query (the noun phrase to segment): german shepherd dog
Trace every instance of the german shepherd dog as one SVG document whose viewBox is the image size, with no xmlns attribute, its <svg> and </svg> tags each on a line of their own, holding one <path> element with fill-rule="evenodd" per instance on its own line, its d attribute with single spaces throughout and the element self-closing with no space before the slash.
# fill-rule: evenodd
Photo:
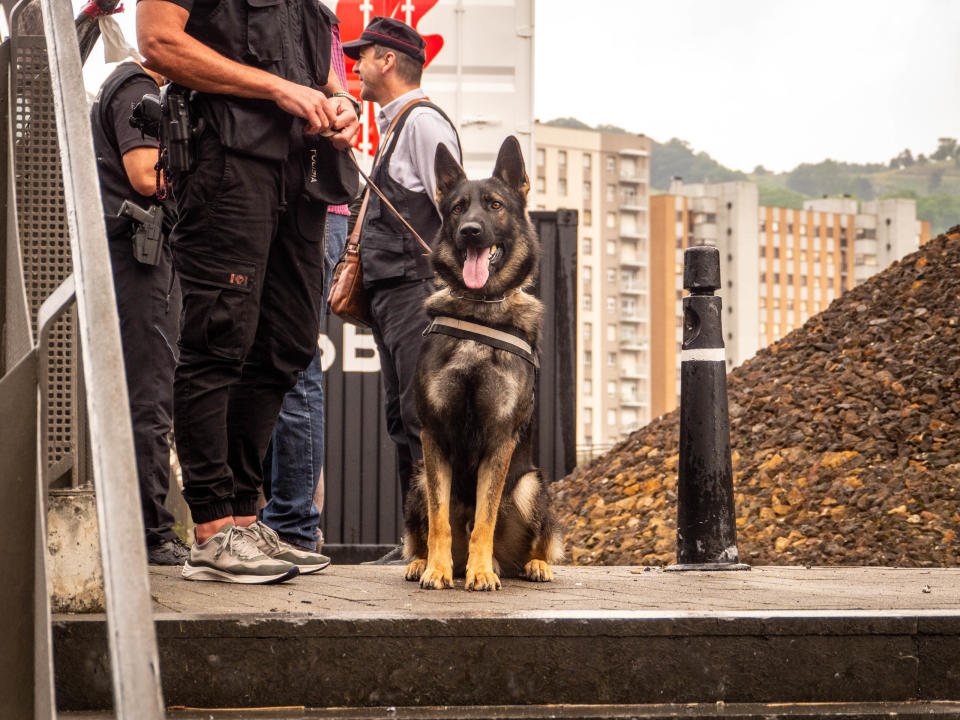
<svg viewBox="0 0 960 720">
<path fill-rule="evenodd" d="M 530 435 L 543 308 L 539 300 L 523 291 L 535 282 L 539 260 L 539 241 L 525 209 L 529 185 L 518 140 L 510 135 L 502 144 L 492 178 L 471 182 L 444 145 L 439 145 L 436 154 L 437 198 L 444 224 L 436 237 L 432 261 L 441 286 L 424 304 L 432 322 L 425 335 L 416 370 L 415 398 L 422 429 L 424 468 L 411 485 L 405 507 L 404 557 L 409 561 L 404 577 L 432 590 L 453 587 L 453 575 L 464 576 L 466 590 L 500 590 L 500 575 L 521 575 L 530 581 L 550 581 L 554 576 L 549 564 L 562 558 L 560 538 L 542 473 L 532 465 Z M 441 321 L 452 321 L 459 329 L 464 322 L 492 329 L 502 339 L 498 347 L 456 332 L 432 331 Z M 506 349 L 518 338 L 531 351 L 525 355 Z"/>
</svg>

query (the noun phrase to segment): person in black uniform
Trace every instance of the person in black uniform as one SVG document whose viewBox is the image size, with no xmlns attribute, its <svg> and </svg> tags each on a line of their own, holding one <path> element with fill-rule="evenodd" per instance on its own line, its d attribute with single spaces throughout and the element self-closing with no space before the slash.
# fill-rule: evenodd
<svg viewBox="0 0 960 720">
<path fill-rule="evenodd" d="M 187 502 L 196 525 L 195 538 L 182 574 L 188 579 L 249 583 L 277 582 L 320 569 L 330 561 L 324 556 L 288 545 L 255 517 L 262 480 L 262 461 L 285 393 L 315 355 L 324 277 L 323 233 L 326 203 L 312 194 L 314 181 L 336 171 L 331 164 L 318 164 L 329 145 L 347 149 L 358 133 L 358 106 L 330 71 L 331 17 L 320 3 L 297 0 L 140 0 L 137 9 L 138 42 L 146 65 L 194 92 L 186 96 L 192 116 L 191 164 L 172 173 L 179 219 L 172 233 L 174 264 L 182 286 L 183 304 L 174 395 L 174 425 Z"/>
<path fill-rule="evenodd" d="M 457 130 L 440 108 L 428 101 L 420 85 L 425 59 L 425 41 L 411 26 L 390 17 L 373 17 L 358 39 L 343 45 L 345 54 L 358 62 L 355 69 L 361 80 L 361 98 L 381 105 L 376 121 L 382 138 L 370 177 L 425 243 L 431 243 L 442 222 L 436 203 L 435 153 L 439 144 L 444 143 L 459 162 L 461 157 Z M 366 211 L 363 220 L 360 248 L 364 282 L 370 299 L 373 333 L 377 345 L 385 391 L 386 427 L 396 446 L 398 481 L 405 500 L 415 468 L 422 462 L 421 430 L 414 399 L 415 368 L 424 330 L 429 322 L 422 303 L 434 291 L 432 267 L 424 247 L 372 191 L 368 191 Z M 378 562 L 403 562 L 399 547 Z M 392 138 L 383 137 L 392 129 Z"/>
<path fill-rule="evenodd" d="M 151 259 L 136 253 L 132 238 L 142 227 L 130 217 L 117 215 L 125 200 L 148 212 L 153 207 L 167 232 L 172 224 L 174 209 L 171 202 L 158 201 L 157 172 L 158 142 L 130 126 L 131 109 L 146 94 L 157 94 L 163 78 L 133 61 L 120 63 L 103 83 L 90 112 L 120 325 L 125 368 L 149 563 L 174 566 L 185 562 L 189 549 L 173 531 L 173 515 L 163 506 L 169 489 L 170 465 L 169 435 L 172 419 L 175 348 L 180 307 L 179 289 L 173 280 L 170 246 L 166 241 L 154 248 Z"/>
</svg>

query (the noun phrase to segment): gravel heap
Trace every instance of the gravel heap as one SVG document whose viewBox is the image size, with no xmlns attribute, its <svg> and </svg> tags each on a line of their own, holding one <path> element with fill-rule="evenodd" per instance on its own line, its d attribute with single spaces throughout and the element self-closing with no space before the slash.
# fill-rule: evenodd
<svg viewBox="0 0 960 720">
<path fill-rule="evenodd" d="M 960 229 L 959 225 L 839 298 L 796 330 L 728 374 L 729 411 L 740 559 L 756 565 L 828 564 L 847 565 L 960 566 L 960 326 Z M 638 430 L 606 454 L 553 485 L 554 503 L 564 528 L 567 559 L 574 564 L 665 565 L 675 562 L 679 411 L 675 411 Z"/>
</svg>

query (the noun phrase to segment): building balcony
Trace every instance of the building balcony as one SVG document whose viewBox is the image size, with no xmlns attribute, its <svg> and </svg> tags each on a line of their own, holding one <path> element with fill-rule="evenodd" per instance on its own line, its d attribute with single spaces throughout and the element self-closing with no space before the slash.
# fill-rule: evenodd
<svg viewBox="0 0 960 720">
<path fill-rule="evenodd" d="M 634 199 L 623 203 L 617 208 L 622 212 L 645 212 L 649 209 L 648 204 Z"/>
<path fill-rule="evenodd" d="M 618 151 L 618 154 L 623 156 L 640 157 L 649 157 L 649 152 L 645 150 L 632 148 L 625 148 Z"/>
<path fill-rule="evenodd" d="M 647 373 L 636 368 L 626 367 L 621 367 L 619 375 L 622 379 L 643 380 L 648 380 L 649 378 Z"/>
<path fill-rule="evenodd" d="M 625 396 L 620 398 L 620 407 L 637 408 L 644 408 L 648 406 L 649 403 L 636 397 Z"/>
<path fill-rule="evenodd" d="M 649 291 L 647 287 L 640 284 L 641 283 L 621 283 L 619 290 L 620 294 L 643 295 L 648 295 Z"/>
<path fill-rule="evenodd" d="M 621 266 L 641 268 L 648 265 L 647 261 L 632 253 L 625 253 L 620 255 L 619 263 Z"/>
<path fill-rule="evenodd" d="M 646 176 L 639 173 L 621 170 L 619 177 L 620 182 L 624 183 L 635 184 L 646 183 Z"/>
<path fill-rule="evenodd" d="M 637 229 L 623 228 L 619 229 L 619 236 L 621 239 L 636 240 L 648 240 L 648 236 L 646 232 L 641 231 Z"/>
<path fill-rule="evenodd" d="M 647 323 L 647 317 L 640 314 L 639 311 L 627 311 L 621 310 L 619 318 L 620 322 L 637 323 Z"/>
<path fill-rule="evenodd" d="M 645 341 L 633 338 L 624 338 L 619 341 L 620 350 L 628 352 L 642 352 L 649 349 L 649 344 Z"/>
</svg>

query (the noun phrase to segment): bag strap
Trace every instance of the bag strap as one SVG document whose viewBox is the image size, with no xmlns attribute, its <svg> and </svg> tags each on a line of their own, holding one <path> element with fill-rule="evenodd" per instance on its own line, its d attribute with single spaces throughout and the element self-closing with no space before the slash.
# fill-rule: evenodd
<svg viewBox="0 0 960 720">
<path fill-rule="evenodd" d="M 371 189 L 414 237 L 426 251 L 426 254 L 432 254 L 432 250 L 416 231 L 394 207 L 377 186 L 358 164 L 351 147 L 346 150 L 354 165 L 367 184 L 360 210 L 349 242 L 359 248 L 359 236 L 367 205 L 369 194 Z M 428 102 L 427 98 L 416 98 L 407 103 L 394 118 L 389 127 L 386 135 L 375 157 L 374 163 L 381 151 L 389 145 L 395 127 L 398 121 L 412 106 L 422 102 Z"/>
</svg>

